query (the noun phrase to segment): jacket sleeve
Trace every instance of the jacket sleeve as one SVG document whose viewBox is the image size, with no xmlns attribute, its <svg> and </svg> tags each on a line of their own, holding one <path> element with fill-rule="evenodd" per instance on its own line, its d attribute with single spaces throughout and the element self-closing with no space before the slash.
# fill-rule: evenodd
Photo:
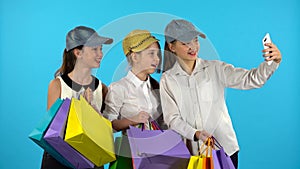
<svg viewBox="0 0 300 169">
<path fill-rule="evenodd" d="M 221 62 L 220 68 L 220 72 L 222 73 L 221 77 L 222 77 L 225 87 L 240 89 L 246 90 L 247 89 L 259 88 L 262 87 L 271 76 L 277 68 L 278 68 L 279 64 L 275 62 L 272 62 L 270 66 L 265 62 L 261 63 L 258 68 L 256 68 L 249 70 L 241 68 L 235 68 L 233 65 L 224 63 L 225 62 Z"/>
<path fill-rule="evenodd" d="M 170 75 L 163 74 L 163 75 L 160 81 L 160 92 L 162 108 L 164 119 L 169 128 L 172 129 L 184 137 L 193 141 L 194 135 L 197 130 L 183 120 L 182 116 L 181 116 L 179 108 L 177 102 L 178 102 L 173 95 L 174 89 L 176 90 L 173 85 L 168 84 L 168 80 L 167 79 L 172 77 L 166 77 Z M 169 89 L 172 85 L 173 89 Z M 172 79 L 172 81 L 175 80 L 176 79 Z"/>
</svg>

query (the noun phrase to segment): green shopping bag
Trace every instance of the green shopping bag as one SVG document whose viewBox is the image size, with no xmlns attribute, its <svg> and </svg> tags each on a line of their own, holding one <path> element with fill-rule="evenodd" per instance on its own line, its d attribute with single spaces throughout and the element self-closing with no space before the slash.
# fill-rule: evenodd
<svg viewBox="0 0 300 169">
<path fill-rule="evenodd" d="M 116 160 L 116 161 L 111 162 L 109 166 L 109 169 L 133 169 L 131 154 L 128 138 L 128 136 L 124 135 L 120 136 L 122 137 L 116 137 L 115 142 Z"/>
</svg>

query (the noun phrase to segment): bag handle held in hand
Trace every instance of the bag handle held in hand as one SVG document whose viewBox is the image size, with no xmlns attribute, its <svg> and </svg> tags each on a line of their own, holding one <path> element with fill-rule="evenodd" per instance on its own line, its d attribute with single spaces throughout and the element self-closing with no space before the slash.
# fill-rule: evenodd
<svg viewBox="0 0 300 169">
<path fill-rule="evenodd" d="M 202 143 L 198 152 L 199 156 L 202 156 L 205 152 L 205 156 L 208 157 L 209 155 L 212 156 L 212 151 L 214 143 L 214 139 L 212 137 L 208 137 L 206 141 Z M 201 151 L 206 144 L 208 146 L 202 151 Z"/>
<path fill-rule="evenodd" d="M 213 142 L 214 140 L 214 145 L 220 149 L 223 148 L 219 142 L 218 142 L 216 138 L 212 136 Z"/>
<path fill-rule="evenodd" d="M 149 129 L 152 130 L 161 130 L 161 132 L 165 132 L 163 130 L 154 119 L 150 117 L 149 120 Z M 145 127 L 144 123 L 140 123 L 138 127 L 139 128 L 141 128 L 142 132 L 145 128 Z"/>
</svg>

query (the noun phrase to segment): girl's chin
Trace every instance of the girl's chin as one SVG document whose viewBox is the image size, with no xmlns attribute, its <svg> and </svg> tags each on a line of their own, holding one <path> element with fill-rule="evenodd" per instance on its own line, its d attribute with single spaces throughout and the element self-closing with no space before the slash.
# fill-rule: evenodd
<svg viewBox="0 0 300 169">
<path fill-rule="evenodd" d="M 100 67 L 100 63 L 96 64 L 92 67 L 95 68 L 99 68 Z"/>
<path fill-rule="evenodd" d="M 156 68 L 157 67 L 153 68 L 155 67 L 150 67 L 139 71 L 138 73 L 149 74 L 151 74 L 155 72 Z M 136 71 L 136 73 L 137 73 L 137 72 Z"/>
<path fill-rule="evenodd" d="M 188 56 L 191 58 L 197 58 L 197 54 L 193 55 L 189 54 Z"/>
<path fill-rule="evenodd" d="M 147 70 L 147 73 L 150 74 L 154 73 L 156 69 L 157 68 L 151 68 Z"/>
</svg>

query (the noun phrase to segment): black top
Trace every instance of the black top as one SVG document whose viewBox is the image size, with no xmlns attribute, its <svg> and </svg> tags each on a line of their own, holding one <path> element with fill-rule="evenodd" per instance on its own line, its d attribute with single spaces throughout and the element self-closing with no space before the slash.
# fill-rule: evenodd
<svg viewBox="0 0 300 169">
<path fill-rule="evenodd" d="M 81 85 L 73 81 L 72 80 L 68 75 L 69 74 L 65 74 L 61 75 L 62 78 L 67 85 L 74 90 L 74 91 L 79 92 L 82 87 L 84 87 L 84 89 L 87 89 L 89 87 L 93 92 L 96 88 L 97 90 L 97 88 L 99 84 L 99 79 L 98 79 L 92 75 L 92 82 L 90 84 L 86 85 Z"/>
</svg>

